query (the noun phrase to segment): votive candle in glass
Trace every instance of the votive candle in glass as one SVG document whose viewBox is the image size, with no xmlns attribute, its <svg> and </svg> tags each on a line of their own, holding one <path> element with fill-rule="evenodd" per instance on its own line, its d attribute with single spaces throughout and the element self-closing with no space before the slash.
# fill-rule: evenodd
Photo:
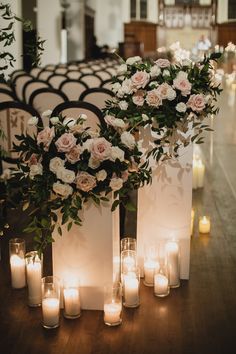
<svg viewBox="0 0 236 354">
<path fill-rule="evenodd" d="M 171 240 L 166 243 L 166 248 L 167 262 L 169 274 L 169 283 L 170 287 L 175 288 L 180 286 L 180 251 L 179 244 L 178 240 Z"/>
<path fill-rule="evenodd" d="M 135 238 L 130 237 L 126 237 L 122 239 L 121 240 L 121 252 L 127 250 L 131 250 L 136 252 L 137 250 L 137 243 Z"/>
<path fill-rule="evenodd" d="M 162 264 L 158 270 L 158 271 L 155 272 L 154 279 L 154 295 L 160 297 L 164 297 L 168 295 L 169 293 L 169 283 L 168 268 L 167 266 Z"/>
<path fill-rule="evenodd" d="M 32 251 L 27 253 L 26 253 L 25 257 L 26 267 L 27 282 L 28 288 L 28 305 L 31 306 L 40 306 L 42 301 L 41 279 L 42 277 L 42 257 L 41 255 L 41 260 L 37 251 Z"/>
<path fill-rule="evenodd" d="M 14 238 L 9 240 L 9 246 L 10 266 L 11 272 L 11 283 L 13 288 L 16 289 L 24 288 L 26 285 L 25 263 L 25 243 L 24 239 L 18 238 Z"/>
<path fill-rule="evenodd" d="M 75 281 L 64 281 L 63 297 L 64 301 L 64 317 L 70 319 L 74 319 L 80 317 L 81 313 L 80 298 L 79 285 L 79 281 L 77 280 L 73 280 Z"/>
<path fill-rule="evenodd" d="M 136 267 L 137 263 L 137 256 L 135 251 L 131 250 L 126 250 L 121 252 L 121 273 L 125 273 L 129 271 L 135 267 Z"/>
<path fill-rule="evenodd" d="M 54 276 L 48 276 L 43 278 L 42 279 L 42 307 L 43 323 L 43 327 L 47 329 L 50 329 L 55 328 L 59 326 L 60 306 L 60 283 L 58 278 Z"/>
<path fill-rule="evenodd" d="M 123 273 L 122 275 L 123 289 L 123 299 L 124 297 L 123 305 L 126 307 L 132 307 L 130 308 L 138 307 L 140 303 L 139 289 L 140 287 L 140 273 L 139 268 L 136 268 L 132 271 L 128 271 L 127 273 Z"/>
<path fill-rule="evenodd" d="M 110 284 L 105 286 L 104 293 L 104 323 L 109 326 L 115 326 L 120 325 L 122 321 L 121 317 L 122 305 L 122 287 L 121 283 L 116 283 L 114 284 Z"/>
<path fill-rule="evenodd" d="M 144 284 L 147 286 L 154 286 L 154 274 L 156 270 L 159 266 L 159 264 L 157 260 L 158 252 L 157 246 L 155 245 L 145 245 L 144 267 Z"/>
<path fill-rule="evenodd" d="M 199 232 L 203 234 L 207 234 L 211 232 L 210 231 L 211 225 L 209 216 L 203 216 L 199 218 Z"/>
</svg>

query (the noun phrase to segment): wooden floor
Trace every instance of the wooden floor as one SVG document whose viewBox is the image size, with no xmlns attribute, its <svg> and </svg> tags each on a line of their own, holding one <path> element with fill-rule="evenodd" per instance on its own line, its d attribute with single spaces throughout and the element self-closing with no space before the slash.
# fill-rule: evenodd
<svg viewBox="0 0 236 354">
<path fill-rule="evenodd" d="M 153 296 L 152 289 L 141 285 L 141 306 L 137 309 L 123 309 L 123 322 L 120 327 L 110 328 L 104 325 L 102 311 L 84 311 L 79 319 L 72 321 L 61 318 L 59 329 L 48 331 L 43 329 L 41 325 L 41 308 L 32 309 L 27 306 L 27 299 L 26 290 L 11 290 L 10 283 L 7 248 L 8 244 L 8 238 L 13 234 L 18 235 L 18 222 L 15 213 L 9 214 L 9 221 L 13 226 L 7 230 L 1 240 L 2 254 L 2 259 L 0 263 L 0 354 L 155 354 L 235 354 L 236 316 L 236 159 L 236 103 L 232 106 L 233 96 L 225 92 L 221 99 L 221 111 L 215 125 L 215 130 L 214 136 L 208 136 L 208 141 L 204 148 L 204 154 L 207 164 L 206 182 L 204 189 L 193 193 L 193 205 L 196 210 L 194 232 L 191 242 L 191 262 L 190 281 L 181 281 L 181 287 L 171 291 L 170 296 L 162 299 Z M 197 219 L 202 213 L 211 215 L 212 225 L 211 236 L 198 235 Z M 227 102 L 230 96 L 231 107 Z M 20 223 L 25 223 L 21 218 Z"/>
</svg>

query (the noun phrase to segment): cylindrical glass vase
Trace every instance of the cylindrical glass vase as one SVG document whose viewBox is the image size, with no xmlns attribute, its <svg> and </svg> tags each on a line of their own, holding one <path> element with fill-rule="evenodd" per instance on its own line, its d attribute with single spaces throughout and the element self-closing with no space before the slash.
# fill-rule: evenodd
<svg viewBox="0 0 236 354">
<path fill-rule="evenodd" d="M 105 286 L 104 291 L 104 323 L 109 326 L 115 326 L 120 325 L 122 321 L 121 317 L 122 305 L 122 284 L 120 283 L 116 283 L 114 284 L 110 284 Z"/>
<path fill-rule="evenodd" d="M 167 261 L 169 276 L 169 284 L 171 288 L 176 288 L 180 286 L 180 252 L 179 241 L 177 240 L 168 240 L 166 244 L 166 251 Z"/>
<path fill-rule="evenodd" d="M 136 251 L 130 250 L 125 250 L 121 252 L 121 273 L 125 273 L 132 270 L 133 269 L 137 266 L 137 258 Z"/>
<path fill-rule="evenodd" d="M 42 257 L 41 255 L 41 260 L 37 251 L 32 251 L 27 253 L 26 253 L 25 257 L 26 267 L 27 282 L 28 288 L 28 305 L 33 307 L 41 305 L 42 299 L 41 281 L 42 275 Z"/>
<path fill-rule="evenodd" d="M 59 326 L 60 306 L 60 283 L 58 278 L 54 276 L 48 276 L 43 278 L 42 279 L 42 307 L 43 323 L 43 327 L 47 329 L 50 329 L 55 328 Z"/>
<path fill-rule="evenodd" d="M 121 252 L 124 251 L 128 250 L 135 251 L 136 253 L 137 249 L 137 243 L 135 238 L 130 237 L 126 237 L 122 239 L 121 240 Z"/>
<path fill-rule="evenodd" d="M 147 244 L 149 245 L 145 245 L 144 265 L 144 284 L 151 287 L 154 286 L 154 275 L 157 268 L 159 268 L 158 257 L 158 250 L 157 245 L 151 245 Z"/>
<path fill-rule="evenodd" d="M 9 240 L 9 246 L 10 267 L 11 271 L 11 283 L 13 288 L 16 289 L 24 288 L 26 285 L 25 263 L 25 240 L 20 238 L 14 238 Z"/>
<path fill-rule="evenodd" d="M 139 293 L 140 287 L 140 273 L 139 268 L 136 268 L 131 271 L 122 274 L 123 294 L 123 305 L 126 307 L 135 308 L 133 307 L 138 307 L 140 303 L 140 297 Z"/>
<path fill-rule="evenodd" d="M 79 280 L 74 280 L 66 281 L 68 280 L 64 281 L 63 297 L 64 305 L 64 317 L 68 319 L 75 319 L 79 317 L 80 317 L 81 313 L 80 299 L 79 284 Z"/>
<path fill-rule="evenodd" d="M 169 277 L 167 264 L 160 264 L 160 266 L 155 273 L 154 278 L 154 295 L 158 297 L 167 297 L 165 296 L 169 295 Z"/>
</svg>

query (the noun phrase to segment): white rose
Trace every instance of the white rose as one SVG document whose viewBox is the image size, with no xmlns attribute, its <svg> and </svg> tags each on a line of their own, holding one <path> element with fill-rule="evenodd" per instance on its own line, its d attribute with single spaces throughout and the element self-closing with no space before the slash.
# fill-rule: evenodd
<svg viewBox="0 0 236 354">
<path fill-rule="evenodd" d="M 125 79 L 122 84 L 122 88 L 121 89 L 124 95 L 125 94 L 129 94 L 133 92 L 133 88 L 132 81 L 129 79 Z M 117 91 L 120 92 L 120 91 L 121 90 Z"/>
<path fill-rule="evenodd" d="M 135 145 L 135 139 L 133 135 L 126 131 L 121 134 L 121 142 L 130 149 L 133 149 Z"/>
<path fill-rule="evenodd" d="M 176 97 L 176 91 L 174 89 L 170 88 L 167 90 L 167 99 L 171 101 L 175 99 Z"/>
<path fill-rule="evenodd" d="M 98 138 L 100 134 L 98 130 L 91 130 L 93 129 L 90 130 L 89 128 L 88 132 L 91 138 Z"/>
<path fill-rule="evenodd" d="M 176 110 L 181 113 L 184 112 L 182 113 L 186 112 L 187 107 L 185 103 L 183 102 L 179 102 L 176 106 Z"/>
<path fill-rule="evenodd" d="M 118 67 L 117 72 L 117 74 L 120 75 L 122 75 L 126 73 L 127 71 L 127 65 L 126 64 L 122 64 Z"/>
<path fill-rule="evenodd" d="M 109 184 L 109 185 L 113 191 L 116 191 L 122 188 L 123 184 L 123 182 L 122 178 L 121 178 L 116 177 L 112 178 Z"/>
<path fill-rule="evenodd" d="M 38 123 L 38 118 L 35 116 L 31 116 L 33 117 L 29 118 L 27 124 L 30 126 L 36 126 Z"/>
<path fill-rule="evenodd" d="M 35 179 L 33 178 L 37 175 L 42 175 L 43 173 L 43 167 L 41 163 L 36 164 L 32 165 L 30 167 L 29 177 L 32 179 Z"/>
<path fill-rule="evenodd" d="M 118 93 L 116 93 L 119 98 L 122 98 L 124 96 L 124 92 L 121 86 L 120 89 L 116 92 Z"/>
<path fill-rule="evenodd" d="M 105 180 L 107 176 L 107 172 L 103 169 L 104 170 L 100 170 L 97 174 L 96 172 L 96 177 L 98 181 L 104 181 Z"/>
<path fill-rule="evenodd" d="M 50 171 L 56 174 L 57 174 L 57 173 L 60 168 L 64 168 L 65 161 L 58 157 L 55 157 L 50 160 L 49 167 Z"/>
<path fill-rule="evenodd" d="M 182 65 L 185 66 L 190 66 L 192 62 L 190 59 L 183 59 L 182 61 Z"/>
<path fill-rule="evenodd" d="M 117 82 L 113 84 L 112 87 L 112 91 L 117 92 L 119 92 L 117 91 L 121 88 L 121 84 Z"/>
<path fill-rule="evenodd" d="M 152 88 L 157 88 L 159 85 L 157 81 L 153 81 L 151 82 L 150 82 L 148 86 Z"/>
<path fill-rule="evenodd" d="M 93 142 L 93 139 L 87 139 L 83 144 L 82 149 L 84 150 L 82 151 L 88 150 L 90 153 L 91 146 Z"/>
<path fill-rule="evenodd" d="M 51 116 L 50 121 L 52 125 L 56 125 L 59 121 L 59 118 L 57 117 L 52 117 Z"/>
<path fill-rule="evenodd" d="M 75 172 L 64 168 L 62 168 L 61 170 L 60 168 L 60 173 L 57 174 L 58 178 L 60 178 L 63 182 L 68 183 L 69 183 L 69 184 L 74 182 L 75 180 Z"/>
<path fill-rule="evenodd" d="M 73 189 L 70 185 L 66 184 L 63 184 L 59 182 L 57 182 L 53 184 L 53 191 L 57 194 L 64 198 L 66 198 L 73 193 Z"/>
<path fill-rule="evenodd" d="M 152 65 L 150 72 L 150 76 L 153 77 L 159 76 L 161 72 L 161 68 L 160 70 L 159 66 L 155 65 L 153 67 Z"/>
<path fill-rule="evenodd" d="M 169 70 L 165 69 L 164 71 L 163 69 L 163 76 L 170 76 L 170 74 Z"/>
<path fill-rule="evenodd" d="M 47 110 L 42 113 L 42 117 L 50 117 L 52 113 L 52 110 Z"/>
<path fill-rule="evenodd" d="M 124 161 L 124 151 L 122 150 L 117 146 L 112 146 L 111 150 L 111 154 L 110 159 L 115 162 L 116 160 L 117 159 L 121 161 L 121 162 Z"/>
<path fill-rule="evenodd" d="M 131 65 L 135 64 L 136 63 L 141 61 L 142 60 L 140 56 L 133 56 L 135 57 L 131 57 L 126 60 L 126 64 Z"/>
<path fill-rule="evenodd" d="M 119 106 L 121 110 L 127 110 L 128 106 L 128 103 L 127 102 L 123 100 L 124 101 L 121 101 L 119 102 Z"/>
<path fill-rule="evenodd" d="M 76 124 L 76 120 L 75 119 L 70 117 L 66 117 L 63 121 L 63 125 L 66 126 L 70 127 L 69 128 L 74 126 Z"/>
<path fill-rule="evenodd" d="M 145 122 L 149 120 L 149 118 L 146 114 L 142 114 L 142 120 Z"/>
<path fill-rule="evenodd" d="M 100 161 L 98 161 L 98 160 L 91 157 L 89 159 L 88 166 L 93 169 L 95 169 L 99 167 L 100 165 Z"/>
</svg>

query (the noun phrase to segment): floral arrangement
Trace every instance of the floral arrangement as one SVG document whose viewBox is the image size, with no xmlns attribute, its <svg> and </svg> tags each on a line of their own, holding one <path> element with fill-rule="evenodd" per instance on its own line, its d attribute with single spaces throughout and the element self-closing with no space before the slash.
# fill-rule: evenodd
<svg viewBox="0 0 236 354">
<path fill-rule="evenodd" d="M 86 126 L 86 115 L 81 114 L 78 119 L 58 117 L 50 117 L 51 125 L 38 132 L 36 136 L 22 135 L 17 137 L 19 144 L 14 146 L 14 150 L 20 154 L 19 170 L 11 172 L 11 177 L 8 181 L 9 187 L 17 187 L 17 200 L 21 200 L 23 204 L 23 209 L 32 208 L 30 215 L 32 220 L 25 231 L 34 233 L 37 249 L 42 251 L 48 243 L 53 241 L 52 232 L 56 226 L 60 235 L 63 233 L 59 224 L 56 210 L 60 210 L 62 215 L 62 224 L 66 224 L 69 231 L 73 223 L 81 226 L 81 220 L 79 213 L 83 208 L 84 203 L 90 200 L 99 205 L 101 201 L 105 202 L 109 201 L 109 194 L 113 191 L 114 199 L 112 210 L 122 201 L 130 208 L 127 191 L 140 187 L 144 183 L 150 181 L 149 171 L 140 166 L 142 154 L 139 150 L 132 134 L 124 129 L 124 125 L 117 128 L 102 129 L 94 131 Z M 37 125 L 37 117 L 31 117 L 28 124 Z M 50 110 L 43 115 L 51 114 Z"/>
<path fill-rule="evenodd" d="M 128 58 L 118 69 L 118 75 L 114 79 L 112 89 L 115 94 L 115 99 L 107 103 L 105 114 L 105 118 L 108 124 L 112 124 L 113 120 L 117 118 L 124 121 L 130 131 L 134 131 L 146 125 L 150 125 L 153 136 L 153 147 L 148 153 L 147 158 L 151 155 L 157 160 L 178 157 L 180 147 L 185 147 L 192 142 L 203 143 L 203 138 L 201 135 L 204 131 L 211 130 L 204 120 L 207 116 L 217 113 L 218 109 L 215 106 L 216 96 L 221 93 L 220 82 L 215 75 L 213 64 L 220 56 L 220 53 L 213 53 L 209 57 L 205 57 L 203 61 L 199 63 L 194 63 L 187 59 L 182 59 L 178 62 L 172 63 L 167 59 L 159 59 L 154 62 L 148 61 L 144 62 L 139 56 Z"/>
</svg>

